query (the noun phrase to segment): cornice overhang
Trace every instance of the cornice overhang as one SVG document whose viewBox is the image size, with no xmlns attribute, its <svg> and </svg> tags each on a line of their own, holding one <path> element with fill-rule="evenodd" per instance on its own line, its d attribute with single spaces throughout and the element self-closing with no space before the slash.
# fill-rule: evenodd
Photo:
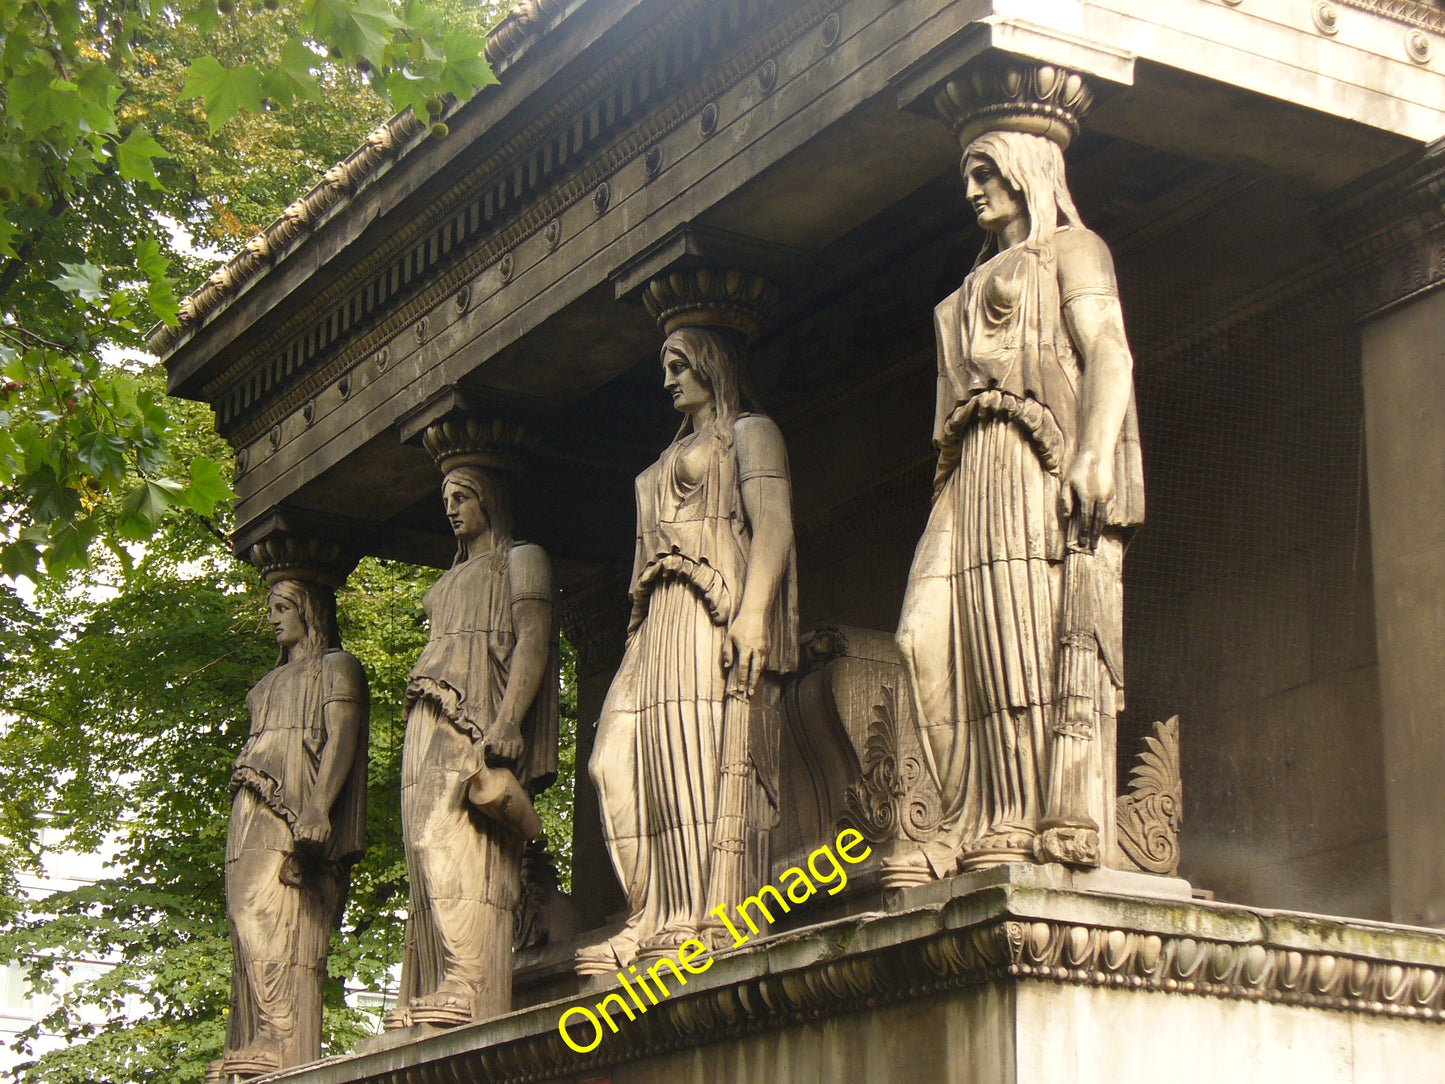
<svg viewBox="0 0 1445 1084">
<path fill-rule="evenodd" d="M 597 982 L 587 993 L 427 1038 L 393 1032 L 374 1049 L 277 1076 L 301 1084 L 358 1084 L 384 1080 L 398 1084 L 484 1079 L 494 1084 L 571 1078 L 654 1057 L 908 1002 L 921 1002 L 992 984 L 1091 987 L 1180 998 L 1262 1002 L 1361 1017 L 1389 1017 L 1437 1028 L 1445 1017 L 1445 936 L 1435 931 L 1192 901 L 1168 878 L 1131 877 L 1135 890 L 1158 882 L 1161 899 L 1077 889 L 1049 886 L 1071 879 L 1060 867 L 1003 868 L 888 894 L 887 908 L 778 935 L 715 959 L 710 967 L 584 1054 L 567 1049 L 557 1029 L 562 1014 L 575 1005 L 591 1008 L 616 982 Z"/>
</svg>

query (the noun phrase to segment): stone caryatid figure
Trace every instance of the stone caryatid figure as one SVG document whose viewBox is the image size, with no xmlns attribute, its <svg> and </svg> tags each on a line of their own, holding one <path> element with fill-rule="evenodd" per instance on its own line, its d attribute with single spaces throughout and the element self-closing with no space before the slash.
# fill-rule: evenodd
<svg viewBox="0 0 1445 1084">
<path fill-rule="evenodd" d="M 605 839 L 631 911 L 624 929 L 606 941 L 578 950 L 575 963 L 580 974 L 610 974 L 635 960 L 671 953 L 691 937 L 731 947 L 710 909 L 730 908 L 767 879 L 767 836 L 775 817 L 773 768 L 779 731 L 778 676 L 797 667 L 795 562 L 788 462 L 780 430 L 768 417 L 745 411 L 741 371 L 747 334 L 774 295 L 764 280 L 751 276 L 702 270 L 670 274 L 651 283 L 644 300 L 667 334 L 661 355 L 663 387 L 684 419 L 677 438 L 636 481 L 637 545 L 631 588 L 633 608 L 625 654 L 603 705 L 589 771 L 599 793 Z"/>
<path fill-rule="evenodd" d="M 417 1024 L 452 1026 L 496 1016 L 511 1010 L 513 913 L 520 899 L 524 843 L 541 830 L 530 798 L 553 780 L 557 768 L 558 648 L 551 564 L 543 549 L 513 538 L 512 491 L 524 434 L 507 423 L 467 418 L 429 426 L 422 440 L 444 472 L 442 499 L 458 545 L 455 562 L 424 596 L 430 637 L 411 673 L 405 701 L 406 725 L 402 767 L 402 824 L 411 887 L 399 998 L 387 1026 Z"/>
<path fill-rule="evenodd" d="M 223 1079 L 248 1078 L 320 1058 L 323 996 L 330 934 L 340 921 L 352 866 L 364 849 L 369 707 L 367 679 L 357 659 L 339 647 L 334 591 L 354 563 L 336 546 L 284 537 L 256 544 L 249 556 L 271 582 L 267 615 L 280 647 L 280 661 L 248 692 L 251 732 L 236 761 L 231 785 L 232 809 L 225 858 L 225 885 L 234 956 L 233 992 L 220 1075 Z"/>
<path fill-rule="evenodd" d="M 1079 75 L 1023 60 L 988 58 L 941 89 L 935 103 L 959 136 L 967 200 L 989 240 L 960 289 L 935 307 L 938 377 L 934 441 L 939 453 L 933 508 L 911 568 L 897 639 L 910 668 L 923 740 L 946 805 L 944 832 L 914 859 L 923 877 L 1035 859 L 1091 866 L 1112 857 L 1115 716 L 1123 698 L 1121 558 L 1129 532 L 1143 518 L 1143 485 L 1128 347 L 1110 253 L 1102 239 L 1083 226 L 1066 183 L 1063 153 L 1091 96 Z"/>
</svg>

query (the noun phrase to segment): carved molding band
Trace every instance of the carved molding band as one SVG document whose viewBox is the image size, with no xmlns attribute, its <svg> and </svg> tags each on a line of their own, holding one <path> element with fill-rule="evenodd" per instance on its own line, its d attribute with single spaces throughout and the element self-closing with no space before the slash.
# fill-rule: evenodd
<svg viewBox="0 0 1445 1084">
<path fill-rule="evenodd" d="M 778 21 L 748 41 L 744 36 L 781 5 L 776 0 L 759 4 L 725 0 L 739 9 L 738 17 L 706 21 L 714 38 L 693 40 L 697 8 L 719 0 L 682 2 L 523 131 L 501 144 L 422 217 L 399 228 L 378 250 L 349 269 L 338 292 L 319 297 L 267 335 L 258 335 L 250 348 L 199 389 L 199 395 L 216 406 L 219 424 L 236 445 L 247 444 L 362 357 L 369 355 L 577 201 L 589 200 L 598 185 L 641 154 L 818 22 L 842 0 L 810 0 L 788 10 Z M 716 62 L 718 48 L 735 43 L 735 53 Z"/>
<path fill-rule="evenodd" d="M 1366 11 L 1376 15 L 1413 26 L 1445 33 L 1445 10 L 1417 0 L 1338 0 L 1344 5 Z"/>
<path fill-rule="evenodd" d="M 614 670 L 625 650 L 626 632 L 631 604 L 624 578 L 605 576 L 579 589 L 566 592 L 559 599 L 559 618 L 562 629 L 576 653 L 577 677 L 583 679 Z"/>
<path fill-rule="evenodd" d="M 561 7 L 561 0 L 520 0 L 502 20 L 489 32 L 484 50 L 485 59 L 494 66 L 503 66 L 521 47 L 526 41 L 542 32 L 545 24 Z"/>
<path fill-rule="evenodd" d="M 1386 176 L 1372 176 L 1331 204 L 1321 218 L 1322 231 L 1339 249 L 1346 267 L 1354 272 L 1358 308 L 1365 314 L 1376 312 L 1445 280 L 1445 139 L 1428 146 L 1420 157 Z"/>
<path fill-rule="evenodd" d="M 183 299 L 178 309 L 178 326 L 157 325 L 146 340 L 151 351 L 164 356 L 192 326 L 203 320 L 262 271 L 284 255 L 285 251 L 327 212 L 354 193 L 364 181 L 372 180 L 383 164 L 404 152 L 412 140 L 427 130 L 427 125 L 409 111 L 399 114 L 373 131 L 355 152 L 326 171 L 319 183 L 303 196 L 290 204 L 274 222 L 247 242 L 241 252 L 219 267 L 202 286 Z"/>
<path fill-rule="evenodd" d="M 631 1020 L 590 1054 L 573 1054 L 561 1043 L 556 1026 L 565 1004 L 548 1004 L 529 1017 L 509 1018 L 493 1040 L 490 1027 L 475 1032 L 476 1047 L 399 1067 L 394 1058 L 349 1063 L 350 1075 L 334 1073 L 327 1079 L 422 1084 L 480 1078 L 494 1084 L 567 1078 L 671 1051 L 695 1048 L 764 1029 L 782 1028 L 997 981 L 1022 981 L 1154 991 L 1162 994 L 1253 1001 L 1437 1022 L 1445 1018 L 1445 967 L 1307 948 L 1259 940 L 1172 936 L 1140 928 L 1005 914 L 967 928 L 942 930 L 889 943 L 891 923 L 912 926 L 921 912 L 853 920 L 797 936 L 827 941 L 824 960 L 772 972 L 761 952 L 736 958 L 742 977 L 710 989 L 685 988 Z M 1342 927 L 1339 940 L 1328 930 L 1313 935 L 1337 943 L 1371 940 L 1378 930 L 1361 935 Z M 853 937 L 864 924 L 880 927 L 874 936 Z M 838 950 L 849 943 L 883 946 L 862 950 Z M 777 961 L 811 956 L 811 952 L 780 954 Z M 1200 910 L 1203 926 L 1213 926 L 1211 912 Z M 574 1002 L 590 1005 L 596 993 Z"/>
</svg>

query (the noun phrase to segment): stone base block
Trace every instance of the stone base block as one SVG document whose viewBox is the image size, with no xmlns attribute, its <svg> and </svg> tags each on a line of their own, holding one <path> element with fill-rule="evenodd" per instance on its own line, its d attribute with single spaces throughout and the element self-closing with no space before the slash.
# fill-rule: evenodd
<svg viewBox="0 0 1445 1084">
<path fill-rule="evenodd" d="M 753 939 L 680 983 L 664 968 L 669 989 L 655 1004 L 639 1000 L 623 1015 L 626 991 L 612 983 L 479 1025 L 386 1040 L 369 1050 L 269 1077 L 300 1084 L 427 1084 L 444 1081 L 609 1081 L 613 1084 L 823 1084 L 864 1079 L 872 1084 L 1189 1084 L 1193 1082 L 1355 1084 L 1435 1079 L 1445 1061 L 1445 935 L 1435 931 L 1190 900 L 1187 883 L 1168 879 L 1021 865 L 885 894 L 883 909 Z M 615 1033 L 573 1012 L 573 1050 L 563 1041 L 557 1024 L 574 1007 L 597 1014 L 601 998 L 614 992 Z"/>
</svg>

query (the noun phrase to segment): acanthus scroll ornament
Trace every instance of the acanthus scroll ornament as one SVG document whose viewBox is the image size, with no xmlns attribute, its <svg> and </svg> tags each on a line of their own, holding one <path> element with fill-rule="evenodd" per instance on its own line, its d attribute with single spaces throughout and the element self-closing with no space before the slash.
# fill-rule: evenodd
<svg viewBox="0 0 1445 1084">
<path fill-rule="evenodd" d="M 1183 793 L 1180 759 L 1179 718 L 1175 716 L 1166 721 L 1153 723 L 1153 733 L 1145 737 L 1145 748 L 1131 772 L 1129 793 L 1120 798 L 1117 809 L 1118 842 L 1126 857 L 1142 871 L 1172 876 L 1177 874 L 1180 860 L 1179 832 L 1183 814 Z"/>
<path fill-rule="evenodd" d="M 921 843 L 934 837 L 942 821 L 942 810 L 935 788 L 929 787 L 926 767 L 918 755 L 905 754 L 897 720 L 895 691 L 889 685 L 880 686 L 880 701 L 875 704 L 864 747 L 861 779 L 849 786 L 846 794 L 847 810 L 840 819 L 844 826 L 856 828 L 869 842 L 881 844 L 894 840 L 908 839 Z"/>
</svg>

